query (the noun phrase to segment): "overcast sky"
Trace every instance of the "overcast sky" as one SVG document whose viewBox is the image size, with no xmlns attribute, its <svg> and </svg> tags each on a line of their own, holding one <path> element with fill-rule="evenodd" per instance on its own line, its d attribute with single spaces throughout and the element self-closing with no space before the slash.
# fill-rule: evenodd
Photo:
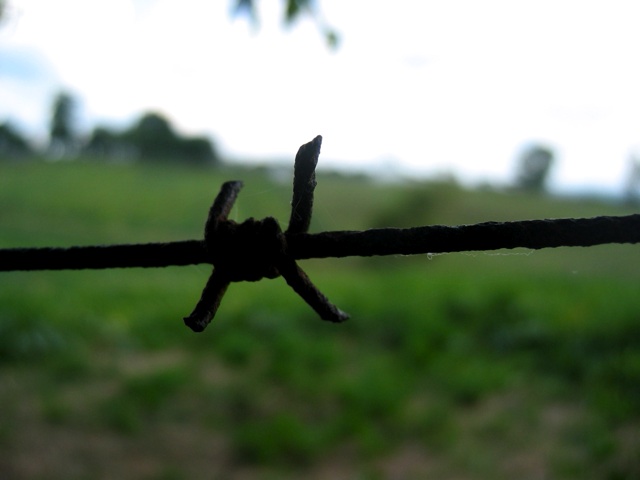
<svg viewBox="0 0 640 480">
<path fill-rule="evenodd" d="M 231 0 L 8 0 L 8 9 L 0 31 L 0 121 L 10 119 L 22 130 L 45 136 L 52 95 L 64 88 L 81 100 L 81 122 L 87 130 L 97 123 L 125 127 L 143 111 L 155 110 L 164 114 L 185 134 L 211 134 L 224 154 L 236 158 L 293 158 L 299 145 L 322 133 L 324 139 L 320 165 L 341 166 L 379 172 L 399 168 L 419 174 L 453 173 L 464 181 L 506 183 L 513 177 L 516 156 L 526 142 L 544 142 L 557 151 L 557 165 L 551 176 L 553 189 L 600 189 L 620 192 L 631 154 L 640 144 L 640 3 L 636 0 L 318 0 L 321 18 L 342 34 L 338 50 L 329 50 L 316 23 L 306 18 L 287 28 L 282 25 L 281 0 L 257 0 L 261 24 L 255 29 L 247 19 L 230 17 Z"/>
</svg>

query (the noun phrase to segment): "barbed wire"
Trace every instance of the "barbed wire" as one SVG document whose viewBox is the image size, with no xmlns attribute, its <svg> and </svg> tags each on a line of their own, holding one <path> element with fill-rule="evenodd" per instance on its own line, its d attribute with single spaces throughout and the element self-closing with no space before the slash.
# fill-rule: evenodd
<svg viewBox="0 0 640 480">
<path fill-rule="evenodd" d="M 314 140 L 301 146 L 295 158 L 292 209 L 287 230 L 283 232 L 276 218 L 269 217 L 259 220 L 249 218 L 240 224 L 227 218 L 242 187 L 242 181 L 231 181 L 223 184 L 210 209 L 205 226 L 204 239 L 136 244 L 77 246 L 65 248 L 0 248 L 0 271 L 18 271 L 182 266 L 197 264 L 212 264 L 214 269 L 193 312 L 183 319 L 193 331 L 202 331 L 214 317 L 230 282 L 251 281 L 281 276 L 325 321 L 342 322 L 349 316 L 330 302 L 314 285 L 295 261 L 301 259 L 356 256 L 407 255 L 524 248 L 537 249 L 560 247 L 584 247 L 613 243 L 640 243 L 640 214 L 575 219 L 571 218 L 501 222 L 487 222 L 471 225 L 451 226 L 435 225 L 410 228 L 384 228 L 359 231 L 332 231 L 309 233 L 316 184 L 315 173 L 323 137 L 317 136 Z"/>
</svg>

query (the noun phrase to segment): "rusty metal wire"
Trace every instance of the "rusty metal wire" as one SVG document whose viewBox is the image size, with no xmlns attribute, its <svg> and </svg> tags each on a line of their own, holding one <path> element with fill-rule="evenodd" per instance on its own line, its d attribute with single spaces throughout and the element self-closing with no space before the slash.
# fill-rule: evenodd
<svg viewBox="0 0 640 480">
<path fill-rule="evenodd" d="M 186 324 L 195 331 L 202 331 L 213 318 L 230 282 L 251 281 L 281 276 L 323 319 L 335 322 L 345 321 L 349 316 L 332 304 L 313 284 L 296 262 L 300 259 L 357 256 L 402 255 L 507 249 L 522 247 L 530 249 L 561 247 L 591 246 L 612 243 L 640 243 L 640 214 L 616 217 L 611 216 L 577 219 L 555 219 L 506 222 L 486 222 L 473 225 L 451 226 L 436 225 L 402 229 L 388 228 L 359 231 L 330 231 L 312 234 L 307 232 L 311 221 L 315 185 L 315 172 L 323 137 L 317 136 L 314 140 L 300 147 L 295 160 L 292 209 L 288 227 L 284 233 L 275 218 L 253 219 L 238 223 L 227 217 L 242 187 L 242 181 L 225 182 L 211 207 L 205 227 L 204 239 L 159 243 L 94 246 L 76 246 L 68 248 L 16 248 L 0 249 L 0 271 L 82 269 L 179 266 L 208 263 L 215 267 L 193 312 L 184 319 Z"/>
</svg>

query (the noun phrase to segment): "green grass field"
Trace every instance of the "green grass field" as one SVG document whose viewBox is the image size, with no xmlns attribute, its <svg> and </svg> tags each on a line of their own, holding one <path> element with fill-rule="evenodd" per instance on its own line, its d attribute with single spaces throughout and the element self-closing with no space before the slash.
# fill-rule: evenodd
<svg viewBox="0 0 640 480">
<path fill-rule="evenodd" d="M 300 263 L 320 289 L 352 318 L 341 326 L 323 322 L 279 279 L 231 285 L 214 322 L 203 334 L 193 334 L 181 320 L 191 311 L 211 270 L 208 266 L 69 272 L 0 272 L 0 479 L 254 479 L 261 478 L 420 479 L 510 479 L 514 478 L 607 479 L 640 478 L 640 301 L 638 294 L 640 247 L 619 246 L 364 259 L 309 260 Z M 236 220 L 273 215 L 287 225 L 292 182 L 274 180 L 266 170 L 193 170 L 75 162 L 0 164 L 0 247 L 50 246 L 200 239 L 208 208 L 223 180 L 240 179 L 246 182 L 231 216 Z M 593 200 L 573 200 L 465 190 L 451 184 L 420 183 L 389 185 L 320 173 L 311 231 L 543 218 L 628 214 L 630 209 Z"/>
</svg>

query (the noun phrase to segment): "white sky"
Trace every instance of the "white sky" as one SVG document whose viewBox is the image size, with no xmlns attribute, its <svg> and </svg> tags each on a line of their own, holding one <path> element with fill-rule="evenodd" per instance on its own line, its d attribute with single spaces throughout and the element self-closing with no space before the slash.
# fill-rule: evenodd
<svg viewBox="0 0 640 480">
<path fill-rule="evenodd" d="M 292 160 L 298 147 L 320 133 L 324 136 L 321 165 L 352 167 L 370 171 L 399 168 L 418 173 L 453 173 L 464 181 L 503 183 L 511 180 L 518 151 L 527 141 L 542 141 L 555 149 L 558 156 L 551 183 L 556 190 L 599 189 L 620 192 L 631 154 L 640 144 L 640 1 L 629 0 L 318 0 L 321 16 L 342 34 L 338 50 L 329 51 L 317 26 L 309 18 L 283 29 L 280 0 L 258 0 L 261 22 L 256 30 L 246 18 L 230 18 L 231 0 L 8 0 L 8 12 L 0 31 L 0 120 L 11 119 L 21 128 L 45 136 L 52 95 L 64 87 L 80 99 L 85 129 L 101 123 L 124 127 L 144 111 L 159 110 L 183 133 L 212 135 L 224 154 L 237 158 L 287 158 Z"/>
</svg>

